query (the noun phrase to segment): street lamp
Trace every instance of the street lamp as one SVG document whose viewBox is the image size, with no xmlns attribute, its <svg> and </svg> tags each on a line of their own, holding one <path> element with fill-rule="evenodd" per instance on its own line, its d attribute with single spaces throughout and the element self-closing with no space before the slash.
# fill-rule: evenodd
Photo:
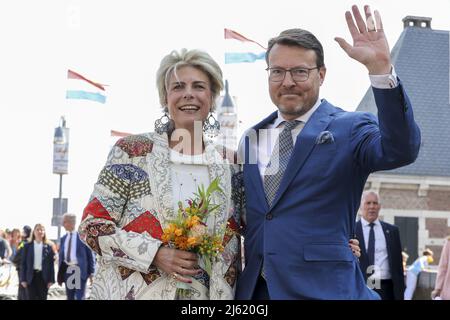
<svg viewBox="0 0 450 320">
<path fill-rule="evenodd" d="M 68 158 L 69 136 L 69 128 L 66 127 L 66 120 L 62 115 L 59 127 L 55 128 L 53 145 L 54 143 L 53 162 L 53 174 L 59 174 L 60 178 L 59 185 L 59 198 L 53 198 L 53 209 L 52 226 L 58 226 L 58 235 L 57 240 L 58 246 L 60 243 L 61 233 L 62 217 L 63 213 L 67 212 L 67 198 L 62 198 L 62 178 L 64 174 L 68 174 Z"/>
</svg>

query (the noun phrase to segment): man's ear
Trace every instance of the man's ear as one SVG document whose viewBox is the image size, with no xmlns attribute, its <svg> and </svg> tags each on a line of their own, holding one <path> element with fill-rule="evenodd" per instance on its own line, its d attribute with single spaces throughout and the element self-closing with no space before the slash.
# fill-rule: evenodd
<svg viewBox="0 0 450 320">
<path fill-rule="evenodd" d="M 326 67 L 324 66 L 322 66 L 319 70 L 320 85 L 322 85 L 324 81 L 326 73 Z"/>
</svg>

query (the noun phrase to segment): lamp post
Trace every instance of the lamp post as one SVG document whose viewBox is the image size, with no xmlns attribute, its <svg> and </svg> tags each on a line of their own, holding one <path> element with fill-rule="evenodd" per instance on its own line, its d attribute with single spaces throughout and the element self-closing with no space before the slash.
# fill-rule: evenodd
<svg viewBox="0 0 450 320">
<path fill-rule="evenodd" d="M 68 158 L 69 136 L 69 128 L 66 127 L 66 120 L 62 115 L 59 127 L 55 128 L 54 138 L 53 145 L 54 143 L 53 164 L 53 173 L 59 175 L 59 197 L 53 200 L 53 209 L 52 226 L 57 226 L 58 230 L 57 243 L 60 244 L 62 219 L 62 215 L 67 211 L 67 198 L 62 198 L 62 178 L 64 174 L 68 174 Z"/>
</svg>

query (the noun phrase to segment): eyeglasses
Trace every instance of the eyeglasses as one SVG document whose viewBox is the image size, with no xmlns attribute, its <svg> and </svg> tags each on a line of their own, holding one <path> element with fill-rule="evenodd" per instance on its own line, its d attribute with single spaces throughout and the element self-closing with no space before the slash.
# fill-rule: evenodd
<svg viewBox="0 0 450 320">
<path fill-rule="evenodd" d="M 292 79 L 296 82 L 302 82 L 306 81 L 309 77 L 310 70 L 318 69 L 321 68 L 317 66 L 313 68 L 307 68 L 301 67 L 289 69 L 279 68 L 280 67 L 271 68 L 269 67 L 265 70 L 268 71 L 269 76 L 269 80 L 273 82 L 280 82 L 284 80 L 286 75 L 286 72 L 290 72 Z"/>
</svg>

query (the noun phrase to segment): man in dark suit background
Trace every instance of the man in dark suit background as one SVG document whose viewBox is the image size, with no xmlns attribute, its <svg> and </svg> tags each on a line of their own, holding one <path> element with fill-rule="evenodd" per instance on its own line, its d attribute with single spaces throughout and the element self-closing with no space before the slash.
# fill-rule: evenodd
<svg viewBox="0 0 450 320">
<path fill-rule="evenodd" d="M 361 249 L 360 266 L 368 285 L 373 288 L 380 295 L 383 300 L 403 300 L 403 294 L 405 289 L 403 268 L 402 265 L 402 250 L 398 227 L 382 221 L 378 219 L 381 206 L 378 194 L 372 191 L 367 191 L 362 195 L 361 206 L 362 216 L 356 225 L 356 238 L 359 240 Z"/>
<path fill-rule="evenodd" d="M 62 237 L 59 252 L 58 284 L 61 285 L 64 281 L 66 289 L 67 300 L 84 300 L 87 280 L 89 278 L 92 283 L 92 279 L 94 272 L 94 258 L 91 249 L 84 244 L 80 239 L 78 232 L 75 230 L 76 220 L 76 215 L 71 213 L 66 213 L 63 217 L 63 225 L 67 233 Z"/>
</svg>

